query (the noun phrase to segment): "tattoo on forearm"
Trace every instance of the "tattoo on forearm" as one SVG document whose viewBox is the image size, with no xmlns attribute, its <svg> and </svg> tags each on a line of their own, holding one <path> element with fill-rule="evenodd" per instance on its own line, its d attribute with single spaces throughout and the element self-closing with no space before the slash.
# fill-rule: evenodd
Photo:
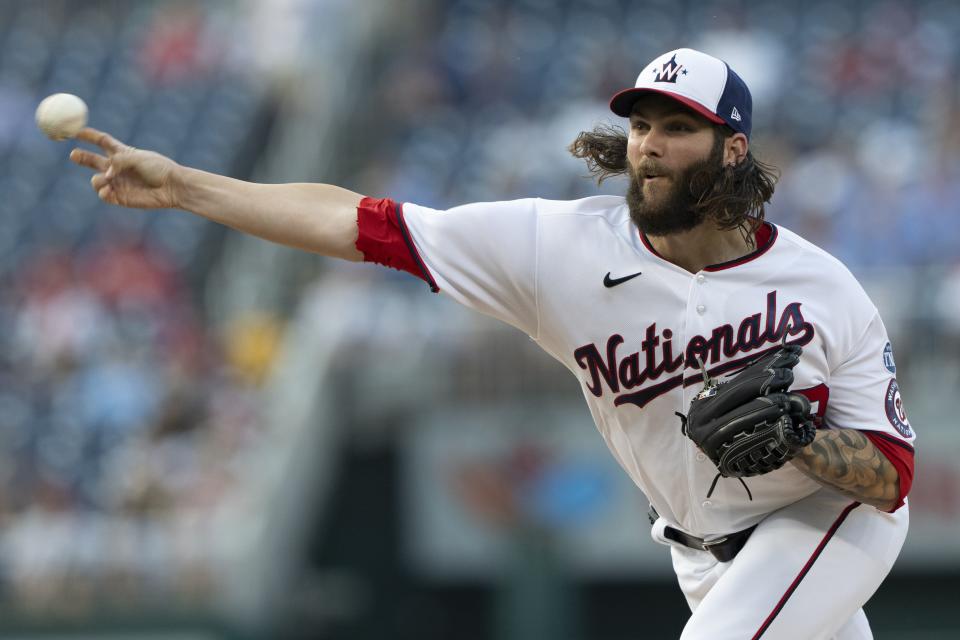
<svg viewBox="0 0 960 640">
<path fill-rule="evenodd" d="M 871 505 L 883 510 L 889 510 L 895 505 L 899 494 L 899 478 L 895 468 L 882 452 L 878 450 L 862 432 L 851 429 L 838 429 L 818 432 L 814 442 L 799 453 L 793 460 L 794 465 L 811 478 L 863 503 Z"/>
</svg>

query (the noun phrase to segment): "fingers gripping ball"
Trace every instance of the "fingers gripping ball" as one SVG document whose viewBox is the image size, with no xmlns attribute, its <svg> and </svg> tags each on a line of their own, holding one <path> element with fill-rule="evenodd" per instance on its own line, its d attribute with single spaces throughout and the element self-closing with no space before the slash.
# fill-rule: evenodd
<svg viewBox="0 0 960 640">
<path fill-rule="evenodd" d="M 37 108 L 35 116 L 37 125 L 43 133 L 53 140 L 62 140 L 75 137 L 80 130 L 87 124 L 88 114 L 88 108 L 84 101 L 77 96 L 65 93 L 58 93 L 49 96 L 40 102 Z"/>
<path fill-rule="evenodd" d="M 800 361 L 801 347 L 794 345 L 785 345 L 750 364 L 727 381 L 719 383 L 709 381 L 691 403 L 688 414 L 683 420 L 684 433 L 716 464 L 720 474 L 726 477 L 744 477 L 768 473 L 781 467 L 814 440 L 815 430 L 809 402 L 804 396 L 787 392 L 793 381 L 793 367 Z"/>
</svg>

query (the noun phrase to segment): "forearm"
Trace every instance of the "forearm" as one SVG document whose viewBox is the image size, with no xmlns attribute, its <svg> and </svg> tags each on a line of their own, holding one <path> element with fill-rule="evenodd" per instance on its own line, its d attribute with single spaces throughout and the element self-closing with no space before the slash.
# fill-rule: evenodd
<svg viewBox="0 0 960 640">
<path fill-rule="evenodd" d="M 852 429 L 832 429 L 818 431 L 813 442 L 799 453 L 791 462 L 808 476 L 823 485 L 836 490 L 860 502 L 888 511 L 896 505 L 899 495 L 899 480 L 898 473 L 893 465 L 862 432 Z"/>
<path fill-rule="evenodd" d="M 243 232 L 280 244 L 328 256 L 355 261 L 363 260 L 363 256 L 356 248 L 357 232 L 357 206 L 363 196 L 333 185 L 300 183 L 286 184 L 262 184 L 247 182 L 180 166 L 175 179 L 178 207 Z"/>
</svg>

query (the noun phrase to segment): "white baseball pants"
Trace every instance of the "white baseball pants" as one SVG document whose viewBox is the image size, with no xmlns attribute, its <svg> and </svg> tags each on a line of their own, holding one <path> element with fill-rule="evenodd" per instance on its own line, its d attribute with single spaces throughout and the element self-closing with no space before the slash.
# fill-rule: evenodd
<svg viewBox="0 0 960 640">
<path fill-rule="evenodd" d="M 873 636 L 862 608 L 888 574 L 903 545 L 909 522 L 908 503 L 891 515 L 855 502 L 826 489 L 773 513 L 760 523 L 734 561 L 720 564 L 709 552 L 694 550 L 664 538 L 662 517 L 652 528 L 653 540 L 670 546 L 674 570 L 692 613 L 680 640 L 870 640 Z"/>
</svg>

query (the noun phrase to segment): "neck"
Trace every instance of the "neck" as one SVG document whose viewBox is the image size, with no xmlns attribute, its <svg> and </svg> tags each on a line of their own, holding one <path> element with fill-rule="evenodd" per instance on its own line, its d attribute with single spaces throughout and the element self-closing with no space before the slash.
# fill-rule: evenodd
<svg viewBox="0 0 960 640">
<path fill-rule="evenodd" d="M 721 263 L 737 259 L 753 251 L 754 246 L 745 239 L 740 229 L 719 230 L 706 223 L 688 231 L 662 236 L 647 235 L 648 240 L 657 253 L 670 262 L 692 273 L 698 272 L 707 266 Z"/>
</svg>

